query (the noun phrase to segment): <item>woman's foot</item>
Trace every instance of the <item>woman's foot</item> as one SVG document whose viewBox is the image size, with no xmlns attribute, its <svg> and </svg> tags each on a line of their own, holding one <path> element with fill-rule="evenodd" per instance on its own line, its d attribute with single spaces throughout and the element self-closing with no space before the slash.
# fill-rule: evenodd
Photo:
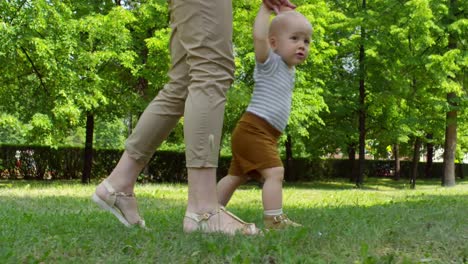
<svg viewBox="0 0 468 264">
<path fill-rule="evenodd" d="M 246 235 L 257 235 L 262 233 L 253 223 L 247 223 L 228 211 L 224 207 L 220 207 L 219 209 L 213 212 L 209 212 L 202 214 L 197 214 L 189 212 L 186 213 L 183 224 L 184 232 L 189 233 L 199 231 L 206 233 L 220 233 L 230 235 L 235 235 L 236 233 L 240 233 Z"/>
<path fill-rule="evenodd" d="M 145 223 L 143 219 L 139 216 L 136 198 L 133 192 L 119 192 L 114 189 L 106 178 L 102 183 L 98 185 L 95 192 L 92 197 L 92 200 L 96 203 L 103 209 L 110 212 L 116 216 L 118 220 L 122 223 L 127 227 L 138 226 L 145 228 Z"/>
</svg>

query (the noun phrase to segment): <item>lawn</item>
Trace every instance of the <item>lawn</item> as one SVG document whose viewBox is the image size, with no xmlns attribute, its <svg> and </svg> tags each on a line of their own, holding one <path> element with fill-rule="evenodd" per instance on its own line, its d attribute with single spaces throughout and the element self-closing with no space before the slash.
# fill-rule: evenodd
<svg viewBox="0 0 468 264">
<path fill-rule="evenodd" d="M 95 185 L 84 186 L 73 182 L 0 182 L 0 263 L 468 263 L 468 181 L 458 182 L 455 188 L 441 188 L 438 181 L 418 181 L 416 190 L 409 189 L 405 181 L 395 182 L 384 179 L 368 179 L 364 189 L 356 189 L 345 180 L 291 184 L 284 184 L 284 210 L 293 220 L 302 223 L 305 227 L 275 232 L 269 232 L 261 237 L 210 235 L 197 233 L 187 235 L 182 232 L 182 222 L 187 196 L 187 186 L 182 184 L 154 184 L 138 185 L 136 190 L 141 212 L 151 230 L 127 229 L 109 214 L 100 210 L 90 199 Z M 241 217 L 262 226 L 261 190 L 256 186 L 249 184 L 236 192 L 228 208 Z"/>
</svg>

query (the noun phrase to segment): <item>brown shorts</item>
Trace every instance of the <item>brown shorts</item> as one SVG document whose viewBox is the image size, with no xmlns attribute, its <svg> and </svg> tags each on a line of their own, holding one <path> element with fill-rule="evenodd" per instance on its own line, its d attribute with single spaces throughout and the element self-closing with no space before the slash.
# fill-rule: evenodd
<svg viewBox="0 0 468 264">
<path fill-rule="evenodd" d="M 261 180 L 261 176 L 259 172 L 263 169 L 278 167 L 283 167 L 278 150 L 277 145 L 278 139 L 281 133 L 266 121 L 252 113 L 244 113 L 233 132 L 231 141 L 232 149 L 232 158 L 229 170 L 229 175 L 250 177 L 257 180 Z"/>
</svg>

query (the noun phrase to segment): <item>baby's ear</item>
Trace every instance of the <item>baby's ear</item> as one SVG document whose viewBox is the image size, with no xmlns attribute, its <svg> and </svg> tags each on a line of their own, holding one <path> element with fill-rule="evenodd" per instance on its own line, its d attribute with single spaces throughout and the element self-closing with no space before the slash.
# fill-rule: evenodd
<svg viewBox="0 0 468 264">
<path fill-rule="evenodd" d="M 269 38 L 269 42 L 271 49 L 275 50 L 277 46 L 277 42 L 276 37 L 272 36 L 270 37 Z"/>
</svg>

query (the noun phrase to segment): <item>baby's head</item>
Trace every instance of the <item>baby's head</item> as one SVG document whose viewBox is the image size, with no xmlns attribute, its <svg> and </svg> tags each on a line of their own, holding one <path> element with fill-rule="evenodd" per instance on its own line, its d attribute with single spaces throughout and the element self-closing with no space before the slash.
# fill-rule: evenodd
<svg viewBox="0 0 468 264">
<path fill-rule="evenodd" d="M 269 32 L 269 39 L 270 45 L 274 52 L 281 56 L 286 63 L 291 67 L 304 62 L 308 55 L 309 51 L 309 46 L 313 30 L 309 21 L 301 14 L 295 11 L 285 11 L 280 13 L 271 21 Z"/>
</svg>

